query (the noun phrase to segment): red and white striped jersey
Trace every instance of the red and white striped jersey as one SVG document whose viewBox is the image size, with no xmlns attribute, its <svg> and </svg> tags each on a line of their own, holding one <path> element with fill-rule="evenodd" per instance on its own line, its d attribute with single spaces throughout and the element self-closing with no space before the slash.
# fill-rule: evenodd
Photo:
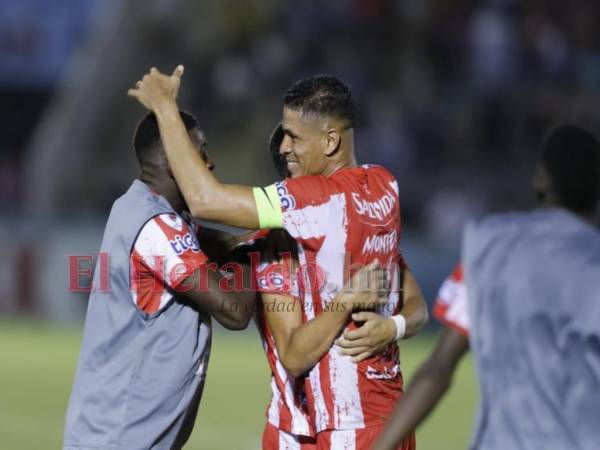
<svg viewBox="0 0 600 450">
<path fill-rule="evenodd" d="M 445 280 L 440 288 L 436 302 L 433 309 L 435 317 L 447 326 L 452 328 L 467 336 L 468 336 L 470 328 L 470 321 L 468 307 L 468 302 L 466 286 L 464 282 L 463 271 L 461 264 L 458 264 L 454 269 L 451 275 Z"/>
<path fill-rule="evenodd" d="M 180 216 L 173 214 L 161 214 L 146 222 L 135 241 L 130 258 L 130 272 L 132 291 L 132 300 L 137 307 L 148 314 L 154 313 L 165 307 L 173 298 L 167 287 L 177 289 L 183 281 L 194 271 L 206 263 L 208 257 L 201 251 L 197 238 L 195 225 L 186 223 Z"/>
<path fill-rule="evenodd" d="M 312 319 L 327 307 L 337 292 L 358 268 L 377 259 L 383 264 L 395 268 L 400 268 L 399 241 L 401 225 L 397 182 L 387 170 L 379 166 L 362 166 L 340 170 L 330 176 L 306 176 L 295 179 L 288 179 L 276 184 L 282 210 L 284 227 L 299 244 L 300 288 L 306 320 Z M 399 350 L 397 343 L 388 345 L 384 352 L 357 364 L 350 357 L 340 355 L 335 344 L 307 375 L 306 388 L 309 411 L 317 432 L 330 429 L 356 429 L 384 424 L 402 393 L 403 379 L 400 371 Z M 392 284 L 387 306 L 382 313 L 389 316 L 399 311 L 399 281 L 398 270 L 392 270 Z M 355 329 L 360 325 L 350 321 L 346 329 Z"/>
<path fill-rule="evenodd" d="M 277 351 L 276 344 L 264 314 L 265 309 L 271 307 L 264 303 L 261 307 L 257 308 L 256 321 L 262 340 L 263 347 L 272 373 L 271 380 L 271 388 L 272 396 L 267 411 L 267 419 L 270 424 L 277 429 L 298 436 L 314 436 L 314 427 L 308 414 L 303 378 L 296 378 L 289 375 L 280 361 Z M 254 250 L 260 252 L 260 263 L 254 265 L 254 275 L 257 288 L 259 293 L 272 293 L 290 296 L 299 299 L 298 287 L 296 273 L 297 266 L 292 260 L 292 254 L 290 250 L 275 246 L 270 246 L 268 240 L 273 238 L 273 234 L 279 231 L 271 231 L 271 237 L 264 232 L 257 233 L 254 240 Z"/>
</svg>

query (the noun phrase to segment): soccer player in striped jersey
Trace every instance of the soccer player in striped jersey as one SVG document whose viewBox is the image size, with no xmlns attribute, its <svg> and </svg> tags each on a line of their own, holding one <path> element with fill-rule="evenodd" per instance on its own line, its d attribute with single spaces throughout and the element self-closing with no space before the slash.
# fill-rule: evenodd
<svg viewBox="0 0 600 450">
<path fill-rule="evenodd" d="M 300 341 L 314 350 L 294 356 L 300 364 L 312 365 L 326 352 L 333 342 L 333 337 L 323 342 L 321 329 L 333 321 L 326 312 L 310 324 L 304 324 L 298 281 L 298 267 L 294 240 L 282 230 L 256 233 L 253 239 L 238 248 L 238 252 L 249 255 L 254 269 L 256 284 L 263 306 L 256 311 L 256 323 L 261 335 L 263 345 L 272 374 L 271 379 L 272 398 L 267 410 L 267 421 L 263 435 L 262 450 L 310 450 L 316 448 L 314 424 L 307 410 L 305 388 L 305 377 L 301 374 L 288 371 L 290 356 Z M 378 303 L 387 301 L 387 290 L 385 286 L 385 271 L 378 269 L 376 264 L 370 264 L 353 275 L 352 279 L 332 300 L 332 310 L 351 310 L 356 306 L 362 308 L 377 307 Z M 290 333 L 282 333 L 282 328 Z"/>
<path fill-rule="evenodd" d="M 252 234 L 252 238 L 238 247 L 234 259 L 247 259 L 250 253 L 255 275 L 255 285 L 259 291 L 263 307 L 257 309 L 256 320 L 271 371 L 271 385 L 272 397 L 267 410 L 267 422 L 264 430 L 262 446 L 263 450 L 308 450 L 315 449 L 314 424 L 307 411 L 304 376 L 295 377 L 287 370 L 289 362 L 288 341 L 312 339 L 317 350 L 311 354 L 296 355 L 306 360 L 300 364 L 311 366 L 328 350 L 332 342 L 323 342 L 312 324 L 304 324 L 297 276 L 298 262 L 296 241 L 284 230 L 264 230 Z M 371 273 L 356 273 L 349 286 L 347 308 L 352 309 L 355 302 L 363 307 L 377 288 L 377 279 L 370 279 L 361 291 L 359 287 L 365 284 L 365 276 L 378 276 L 375 272 Z M 279 155 L 279 147 L 283 138 L 283 134 L 280 124 L 271 135 L 270 148 L 277 169 L 283 178 L 289 175 Z M 328 320 L 327 313 L 319 316 L 319 321 Z M 280 331 L 273 334 L 273 329 Z"/>
<path fill-rule="evenodd" d="M 357 166 L 354 154 L 354 103 L 348 88 L 337 79 L 327 76 L 317 76 L 298 82 L 287 91 L 284 100 L 282 127 L 284 138 L 279 152 L 285 157 L 291 178 L 265 188 L 256 188 L 223 184 L 201 165 L 177 116 L 173 114 L 183 69 L 180 65 L 170 77 L 153 68 L 129 93 L 157 115 L 166 152 L 174 174 L 188 202 L 193 216 L 245 228 L 285 229 L 299 243 L 299 264 L 324 276 L 300 276 L 302 302 L 308 325 L 318 323 L 318 316 L 326 313 L 334 323 L 318 330 L 323 342 L 333 341 L 343 329 L 353 330 L 361 325 L 350 317 L 352 311 L 331 311 L 329 307 L 335 295 L 350 278 L 356 268 L 377 260 L 390 269 L 391 291 L 384 313 L 387 326 L 395 329 L 397 339 L 411 336 L 420 330 L 427 318 L 425 303 L 400 303 L 399 288 L 400 274 L 411 275 L 401 264 L 399 253 L 400 213 L 397 182 L 387 170 L 378 166 Z M 304 359 L 292 359 L 287 371 L 298 374 L 308 371 L 306 391 L 310 416 L 315 422 L 318 449 L 339 448 L 368 448 L 381 431 L 394 403 L 403 394 L 398 345 L 390 343 L 381 355 L 357 362 L 339 353 L 335 345 L 312 366 L 303 366 Z M 310 354 L 315 349 L 299 339 L 297 350 L 300 355 Z M 414 448 L 414 436 L 402 444 L 403 449 Z"/>
</svg>

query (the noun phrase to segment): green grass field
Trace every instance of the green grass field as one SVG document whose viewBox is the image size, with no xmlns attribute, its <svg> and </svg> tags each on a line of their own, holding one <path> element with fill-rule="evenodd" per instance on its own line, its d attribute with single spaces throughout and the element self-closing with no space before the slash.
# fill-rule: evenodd
<svg viewBox="0 0 600 450">
<path fill-rule="evenodd" d="M 57 449 L 61 447 L 64 416 L 79 349 L 80 330 L 49 327 L 35 323 L 1 322 L 0 327 L 0 447 L 9 450 Z M 268 371 L 258 336 L 254 330 L 235 333 L 219 330 L 215 333 L 206 387 L 196 427 L 186 449 L 229 450 L 256 450 L 260 448 L 260 439 L 265 420 L 264 414 L 268 400 Z M 461 365 L 450 393 L 432 417 L 417 431 L 418 450 L 461 450 L 466 448 L 470 433 L 476 394 L 476 387 L 470 359 L 466 359 Z M 403 369 L 408 380 L 414 369 L 428 353 L 434 341 L 434 337 L 426 336 L 403 343 L 402 350 Z"/>
</svg>

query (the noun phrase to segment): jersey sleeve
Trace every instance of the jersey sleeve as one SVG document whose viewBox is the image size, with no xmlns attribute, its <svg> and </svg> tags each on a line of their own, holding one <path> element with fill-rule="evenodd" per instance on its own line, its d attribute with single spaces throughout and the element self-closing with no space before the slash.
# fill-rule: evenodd
<svg viewBox="0 0 600 450">
<path fill-rule="evenodd" d="M 285 295 L 299 297 L 299 291 L 296 274 L 291 255 L 282 255 L 282 258 L 278 261 L 265 262 L 261 263 L 254 268 L 254 275 L 258 292 Z"/>
<path fill-rule="evenodd" d="M 177 289 L 186 278 L 207 262 L 207 257 L 201 250 L 195 233 L 189 225 L 180 217 L 174 214 L 161 214 L 148 221 L 141 230 L 134 244 L 131 254 L 131 279 L 133 295 L 133 300 L 137 307 L 148 313 L 156 312 L 165 306 L 172 297 L 168 288 Z"/>
<path fill-rule="evenodd" d="M 295 241 L 283 230 L 271 230 L 266 233 L 259 233 L 254 243 L 253 249 L 255 258 L 251 263 L 257 291 L 261 293 L 269 293 L 286 295 L 299 297 L 299 287 L 297 277 L 297 269 L 296 258 L 294 248 L 296 245 Z"/>
<path fill-rule="evenodd" d="M 458 264 L 450 276 L 445 280 L 440 288 L 436 302 L 433 311 L 435 317 L 447 326 L 453 328 L 462 334 L 468 336 L 470 328 L 470 321 L 468 307 L 468 300 L 466 287 L 464 280 L 462 266 Z"/>
</svg>

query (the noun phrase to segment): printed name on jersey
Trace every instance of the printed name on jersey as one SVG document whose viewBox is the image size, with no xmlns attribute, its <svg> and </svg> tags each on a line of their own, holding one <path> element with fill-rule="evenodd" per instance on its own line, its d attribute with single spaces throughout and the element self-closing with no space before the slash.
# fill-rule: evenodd
<svg viewBox="0 0 600 450">
<path fill-rule="evenodd" d="M 189 232 L 182 236 L 178 235 L 173 239 L 169 240 L 170 245 L 173 250 L 178 256 L 181 255 L 187 251 L 191 251 L 195 253 L 200 253 L 200 247 L 196 239 L 193 235 Z"/>
<path fill-rule="evenodd" d="M 278 195 L 279 195 L 282 209 L 284 211 L 291 210 L 296 207 L 296 201 L 294 197 L 288 190 L 284 182 L 275 183 Z"/>
<path fill-rule="evenodd" d="M 379 253 L 384 253 L 394 251 L 398 243 L 398 238 L 397 233 L 395 230 L 385 234 L 372 235 L 367 237 L 364 242 L 362 250 L 362 254 L 367 255 L 374 252 Z"/>
<path fill-rule="evenodd" d="M 174 214 L 161 214 L 158 218 L 164 223 L 168 226 L 178 231 L 182 231 L 183 229 L 183 222 L 182 218 Z"/>
<path fill-rule="evenodd" d="M 390 368 L 386 367 L 382 370 L 378 370 L 370 366 L 367 367 L 366 372 L 366 378 L 369 379 L 377 379 L 375 380 L 384 379 L 389 380 L 394 379 L 398 376 L 399 370 L 398 364 Z"/>
<path fill-rule="evenodd" d="M 382 222 L 386 221 L 393 211 L 397 201 L 396 196 L 392 191 L 386 191 L 386 193 L 376 201 L 369 201 L 361 197 L 360 193 L 354 192 L 352 194 L 352 198 L 355 209 L 358 215 L 362 218 L 367 219 L 366 222 L 379 224 Z"/>
</svg>

